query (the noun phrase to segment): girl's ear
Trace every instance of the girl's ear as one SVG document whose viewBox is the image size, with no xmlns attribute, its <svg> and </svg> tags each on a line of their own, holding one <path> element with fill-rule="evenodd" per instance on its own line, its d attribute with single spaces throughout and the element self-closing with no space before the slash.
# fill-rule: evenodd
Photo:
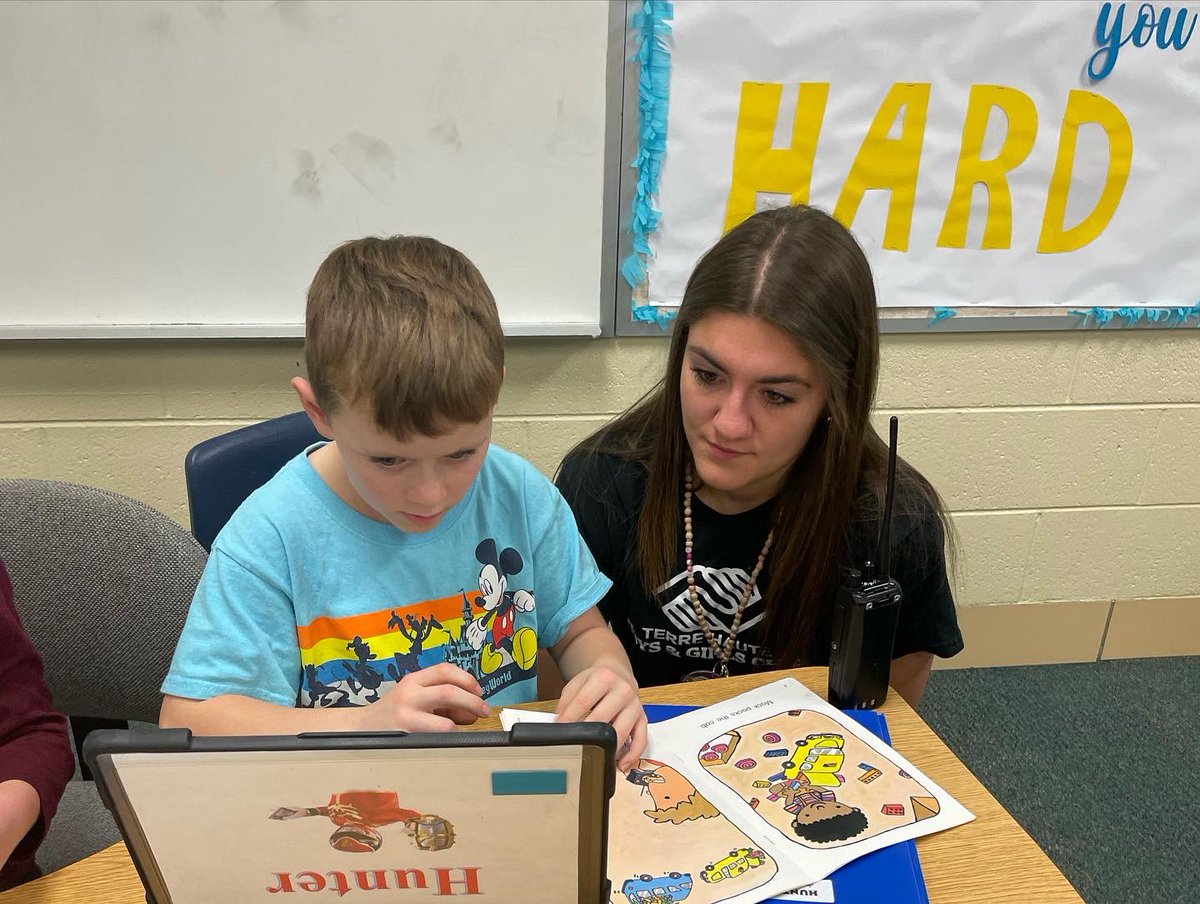
<svg viewBox="0 0 1200 904">
<path fill-rule="evenodd" d="M 317 431 L 328 439 L 334 439 L 332 428 L 327 416 L 316 399 L 315 393 L 309 381 L 302 377 L 295 377 L 291 382 L 292 387 L 296 391 L 302 406 Z"/>
</svg>

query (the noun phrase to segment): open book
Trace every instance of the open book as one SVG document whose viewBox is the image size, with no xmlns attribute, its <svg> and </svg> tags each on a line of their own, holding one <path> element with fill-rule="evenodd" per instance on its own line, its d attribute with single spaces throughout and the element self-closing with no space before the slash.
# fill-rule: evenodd
<svg viewBox="0 0 1200 904">
<path fill-rule="evenodd" d="M 649 727 L 649 748 L 637 766 L 619 782 L 611 804 L 608 865 L 613 904 L 716 904 L 751 904 L 827 877 L 844 864 L 879 848 L 969 822 L 974 816 L 882 740 L 790 677 Z M 543 715 L 507 710 L 500 714 L 504 722 Z"/>
</svg>

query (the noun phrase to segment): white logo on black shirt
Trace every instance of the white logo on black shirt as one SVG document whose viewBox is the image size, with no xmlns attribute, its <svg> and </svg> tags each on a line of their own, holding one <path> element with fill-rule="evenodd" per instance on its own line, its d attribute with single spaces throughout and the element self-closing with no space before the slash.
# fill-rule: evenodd
<svg viewBox="0 0 1200 904">
<path fill-rule="evenodd" d="M 693 569 L 698 597 L 709 628 L 715 633 L 729 634 L 737 611 L 738 603 L 750 578 L 749 573 L 741 568 L 716 568 L 697 564 Z M 662 610 L 669 622 L 679 631 L 688 632 L 701 630 L 695 615 L 687 584 L 687 570 L 680 572 L 657 590 L 656 596 L 663 601 Z M 746 607 L 738 634 L 760 622 L 765 614 L 761 603 L 763 598 L 755 585 Z"/>
</svg>

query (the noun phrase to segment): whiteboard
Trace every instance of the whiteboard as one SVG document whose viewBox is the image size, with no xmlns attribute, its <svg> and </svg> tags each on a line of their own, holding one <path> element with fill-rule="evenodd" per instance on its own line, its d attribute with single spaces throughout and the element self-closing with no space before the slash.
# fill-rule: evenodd
<svg viewBox="0 0 1200 904">
<path fill-rule="evenodd" d="M 301 336 L 306 288 L 322 259 L 339 243 L 362 235 L 429 234 L 467 253 L 490 284 L 509 335 L 599 335 L 605 291 L 613 292 L 615 228 L 607 232 L 606 146 L 619 142 L 620 72 L 613 102 L 608 98 L 610 11 L 607 1 L 533 2 L 166 2 L 0 3 L 0 336 Z"/>
</svg>

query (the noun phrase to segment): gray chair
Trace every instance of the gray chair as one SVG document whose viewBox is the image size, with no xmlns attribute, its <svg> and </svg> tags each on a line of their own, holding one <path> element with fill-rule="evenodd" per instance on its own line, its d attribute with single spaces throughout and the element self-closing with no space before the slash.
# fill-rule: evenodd
<svg viewBox="0 0 1200 904">
<path fill-rule="evenodd" d="M 17 608 L 25 629 L 43 657 L 47 682 L 58 710 L 70 718 L 78 744 L 88 728 L 100 724 L 135 722 L 157 723 L 161 687 L 207 555 L 188 531 L 159 511 L 120 493 L 63 482 L 28 479 L 0 479 L 0 554 L 11 576 Z M 37 859 L 47 873 L 119 840 L 115 827 L 89 781 L 72 782 Z"/>
</svg>

